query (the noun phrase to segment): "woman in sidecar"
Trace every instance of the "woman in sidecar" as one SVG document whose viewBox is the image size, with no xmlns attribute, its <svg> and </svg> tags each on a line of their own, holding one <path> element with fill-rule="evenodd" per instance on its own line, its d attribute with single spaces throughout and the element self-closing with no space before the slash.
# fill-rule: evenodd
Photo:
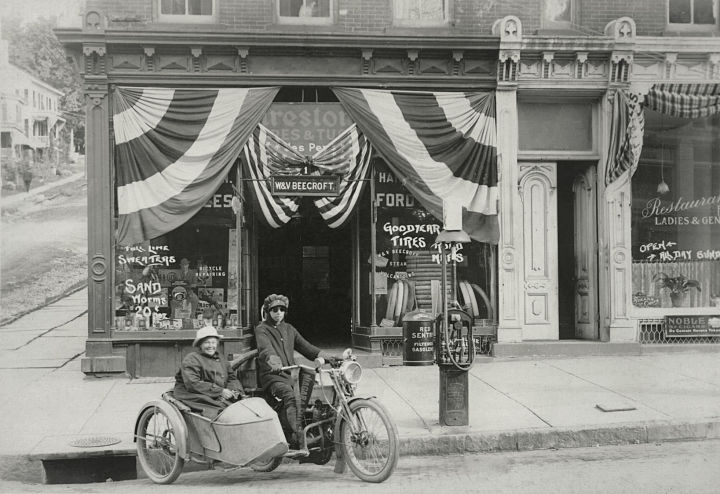
<svg viewBox="0 0 720 494">
<path fill-rule="evenodd" d="M 185 357 L 176 376 L 176 384 L 173 390 L 164 394 L 161 400 L 154 400 L 144 405 L 136 422 L 135 433 L 139 461 L 144 471 L 154 483 L 171 484 L 182 471 L 185 461 L 194 460 L 205 463 L 219 461 L 237 465 L 265 468 L 268 463 L 282 457 L 288 450 L 278 417 L 263 398 L 246 398 L 236 372 L 217 350 L 220 336 L 207 319 L 206 325 L 197 331 L 193 346 L 197 349 Z"/>
<path fill-rule="evenodd" d="M 231 403 L 244 395 L 242 385 L 227 361 L 217 350 L 220 337 L 212 323 L 213 311 L 209 308 L 204 311 L 205 326 L 197 331 L 193 345 L 197 350 L 189 354 L 184 358 L 175 378 L 174 397 L 192 408 L 199 409 L 204 416 L 213 419 Z"/>
</svg>

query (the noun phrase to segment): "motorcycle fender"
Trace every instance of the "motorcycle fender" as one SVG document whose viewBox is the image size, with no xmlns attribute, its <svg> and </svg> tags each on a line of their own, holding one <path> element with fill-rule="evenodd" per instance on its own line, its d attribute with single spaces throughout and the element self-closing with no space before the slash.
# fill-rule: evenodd
<svg viewBox="0 0 720 494">
<path fill-rule="evenodd" d="M 186 423 L 180 412 L 170 404 L 163 400 L 154 400 L 144 404 L 141 408 L 136 420 L 134 431 L 134 442 L 137 442 L 137 437 L 140 417 L 146 409 L 157 407 L 161 409 L 170 419 L 173 423 L 173 427 L 177 427 L 176 439 L 178 452 L 181 457 L 186 460 L 190 459 L 188 447 L 188 432 Z"/>
<path fill-rule="evenodd" d="M 340 425 L 342 421 L 342 416 L 338 413 L 335 424 L 334 429 L 335 445 L 336 461 L 333 473 L 342 474 L 346 471 L 346 463 L 343 450 L 338 439 L 340 432 Z M 348 406 L 355 401 L 362 399 L 375 399 L 375 396 L 362 397 L 358 396 L 348 400 Z"/>
</svg>

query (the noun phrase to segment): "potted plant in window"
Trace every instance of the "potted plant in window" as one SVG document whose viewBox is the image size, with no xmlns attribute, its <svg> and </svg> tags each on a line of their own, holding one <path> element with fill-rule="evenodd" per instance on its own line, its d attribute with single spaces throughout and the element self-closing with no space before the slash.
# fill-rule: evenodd
<svg viewBox="0 0 720 494">
<path fill-rule="evenodd" d="M 691 288 L 701 291 L 700 284 L 697 280 L 690 279 L 683 275 L 674 276 L 670 276 L 665 273 L 660 273 L 655 276 L 654 280 L 660 288 L 668 291 L 670 296 L 673 307 L 684 307 L 687 294 Z"/>
</svg>

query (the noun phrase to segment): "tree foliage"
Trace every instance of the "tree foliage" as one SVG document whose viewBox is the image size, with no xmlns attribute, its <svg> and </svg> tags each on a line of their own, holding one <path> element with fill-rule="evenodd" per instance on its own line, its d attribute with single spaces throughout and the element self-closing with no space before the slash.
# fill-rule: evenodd
<svg viewBox="0 0 720 494">
<path fill-rule="evenodd" d="M 3 36 L 8 40 L 9 61 L 15 65 L 25 70 L 39 79 L 61 91 L 63 95 L 60 99 L 60 109 L 63 117 L 67 122 L 65 128 L 75 130 L 76 141 L 82 148 L 83 142 L 85 119 L 82 92 L 82 78 L 72 64 L 68 62 L 63 48 L 53 31 L 55 24 L 55 20 L 43 18 L 30 22 L 22 23 L 19 18 L 5 15 L 2 19 L 2 28 Z"/>
</svg>

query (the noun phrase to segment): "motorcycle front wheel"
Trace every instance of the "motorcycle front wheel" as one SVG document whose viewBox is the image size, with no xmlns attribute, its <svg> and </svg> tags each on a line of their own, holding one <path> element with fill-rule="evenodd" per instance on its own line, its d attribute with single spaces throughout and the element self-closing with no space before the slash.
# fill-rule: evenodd
<svg viewBox="0 0 720 494">
<path fill-rule="evenodd" d="M 390 477 L 396 467 L 399 455 L 399 441 L 396 427 L 385 408 L 377 401 L 365 399 L 358 399 L 350 404 L 352 427 L 348 420 L 342 420 L 339 431 L 339 439 L 347 463 L 351 470 L 357 477 L 366 482 L 379 483 Z"/>
<path fill-rule="evenodd" d="M 179 426 L 158 407 L 148 407 L 142 414 L 138 422 L 137 435 L 137 451 L 138 459 L 146 475 L 154 482 L 160 484 L 171 484 L 180 474 L 184 465 L 184 459 L 180 456 L 176 442 L 176 432 Z"/>
</svg>

